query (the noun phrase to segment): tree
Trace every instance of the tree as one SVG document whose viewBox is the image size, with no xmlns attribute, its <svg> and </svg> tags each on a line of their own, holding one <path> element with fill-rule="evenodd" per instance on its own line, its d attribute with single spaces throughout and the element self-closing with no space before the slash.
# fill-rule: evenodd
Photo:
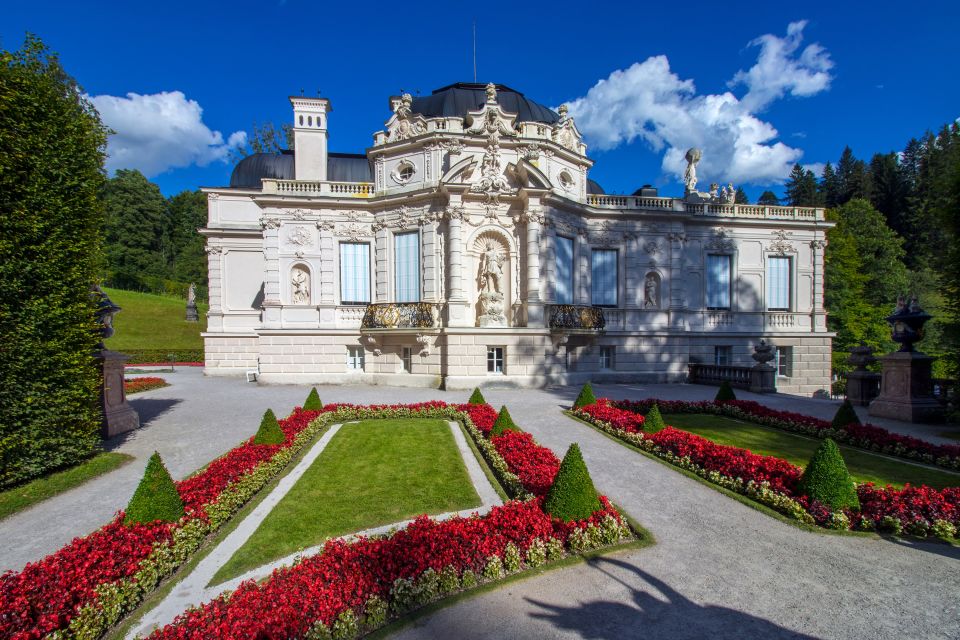
<svg viewBox="0 0 960 640">
<path fill-rule="evenodd" d="M 115 177 L 107 181 L 103 191 L 103 199 L 106 210 L 106 239 L 108 276 L 111 283 L 122 288 L 137 288 L 141 276 L 164 276 L 172 253 L 169 246 L 164 244 L 164 232 L 166 228 L 166 202 L 157 186 L 146 179 L 139 171 L 122 169 L 117 171 Z"/>
<path fill-rule="evenodd" d="M 745 191 L 741 187 L 737 187 L 735 194 L 735 204 L 750 204 L 749 198 Z"/>
<path fill-rule="evenodd" d="M 601 507 L 598 495 L 577 443 L 572 443 L 568 449 L 544 501 L 544 510 L 551 515 L 565 521 L 585 520 Z"/>
<path fill-rule="evenodd" d="M 781 206 L 781 201 L 779 197 L 771 191 L 767 190 L 762 193 L 758 199 L 757 204 L 765 206 Z"/>
<path fill-rule="evenodd" d="M 828 162 L 824 167 L 818 188 L 821 201 L 826 208 L 833 208 L 839 205 L 839 181 L 836 173 L 832 165 Z"/>
<path fill-rule="evenodd" d="M 171 279 L 185 283 L 195 283 L 205 286 L 207 282 L 207 259 L 205 249 L 205 238 L 198 233 L 198 229 L 206 226 L 208 214 L 206 195 L 199 191 L 184 191 L 170 198 L 167 203 L 167 225 L 172 261 L 168 273 Z"/>
<path fill-rule="evenodd" d="M 798 484 L 798 488 L 802 494 L 820 502 L 834 510 L 849 508 L 858 509 L 860 505 L 855 484 L 850 476 L 838 446 L 832 439 L 826 438 L 817 449 L 805 469 Z"/>
<path fill-rule="evenodd" d="M 287 122 L 278 127 L 272 123 L 268 122 L 261 125 L 254 123 L 252 133 L 247 138 L 244 144 L 234 147 L 230 153 L 233 160 L 238 160 L 254 153 L 279 153 L 284 150 L 293 148 L 293 126 Z"/>
<path fill-rule="evenodd" d="M 871 191 L 869 199 L 875 208 L 883 214 L 889 226 L 901 236 L 906 236 L 909 231 L 906 211 L 907 191 L 907 184 L 904 179 L 896 153 L 878 154 L 873 155 L 870 164 L 870 181 Z"/>
<path fill-rule="evenodd" d="M 0 343 L 5 347 L 0 363 L 0 487 L 5 487 L 76 462 L 94 452 L 99 442 L 99 374 L 92 354 L 97 344 L 90 287 L 96 282 L 102 259 L 101 230 L 103 214 L 98 195 L 104 179 L 102 171 L 107 132 L 81 89 L 38 38 L 28 35 L 20 51 L 0 51 L 0 282 Z"/>
<path fill-rule="evenodd" d="M 866 276 L 865 293 L 866 300 L 871 304 L 888 306 L 891 311 L 898 296 L 907 292 L 908 284 L 907 270 L 903 262 L 904 252 L 902 239 L 887 225 L 884 217 L 867 200 L 855 199 L 836 209 L 838 228 L 854 237 L 857 252 L 861 259 L 863 272 Z"/>
<path fill-rule="evenodd" d="M 808 170 L 804 170 L 800 164 L 795 164 L 786 184 L 786 190 L 787 198 L 791 206 L 802 206 L 809 207 L 818 205 L 817 183 L 816 178 L 812 171 Z"/>
<path fill-rule="evenodd" d="M 184 505 L 175 485 L 158 452 L 155 451 L 150 458 L 143 477 L 129 503 L 125 512 L 124 524 L 142 523 L 147 524 L 157 521 L 176 522 L 184 515 Z"/>
<path fill-rule="evenodd" d="M 838 196 L 837 204 L 843 204 L 854 198 L 869 198 L 871 190 L 868 171 L 865 163 L 854 156 L 852 151 L 848 145 L 842 153 L 837 166 Z"/>
</svg>

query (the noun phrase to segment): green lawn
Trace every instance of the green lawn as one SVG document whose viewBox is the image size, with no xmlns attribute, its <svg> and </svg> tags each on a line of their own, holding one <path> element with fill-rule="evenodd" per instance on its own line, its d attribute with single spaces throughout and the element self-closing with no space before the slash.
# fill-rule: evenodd
<svg viewBox="0 0 960 640">
<path fill-rule="evenodd" d="M 472 484 L 447 422 L 439 419 L 383 419 L 344 425 L 316 460 L 246 542 L 212 579 L 211 584 L 219 583 L 269 562 L 321 543 L 324 539 L 404 520 L 419 514 L 437 514 L 477 507 L 481 502 Z"/>
<path fill-rule="evenodd" d="M 802 467 L 806 464 L 821 441 L 750 423 L 744 422 L 721 416 L 688 414 L 664 414 L 665 424 L 700 435 L 716 443 L 744 448 L 758 454 L 778 457 Z M 857 482 L 873 482 L 879 485 L 891 484 L 900 488 L 907 482 L 913 485 L 923 484 L 937 488 L 960 486 L 960 475 L 927 466 L 911 464 L 842 445 L 841 450 L 848 469 Z"/>
<path fill-rule="evenodd" d="M 173 297 L 104 288 L 111 300 L 123 309 L 114 318 L 115 335 L 106 341 L 107 347 L 118 351 L 148 349 L 188 349 L 203 350 L 203 343 L 199 333 L 206 330 L 206 320 L 207 304 L 198 302 L 199 322 L 192 323 L 184 320 L 186 300 Z"/>
<path fill-rule="evenodd" d="M 97 455 L 73 467 L 49 475 L 5 491 L 0 492 L 0 519 L 7 517 L 55 495 L 80 485 L 93 478 L 113 470 L 134 459 L 131 455 L 118 453 L 106 452 Z"/>
</svg>

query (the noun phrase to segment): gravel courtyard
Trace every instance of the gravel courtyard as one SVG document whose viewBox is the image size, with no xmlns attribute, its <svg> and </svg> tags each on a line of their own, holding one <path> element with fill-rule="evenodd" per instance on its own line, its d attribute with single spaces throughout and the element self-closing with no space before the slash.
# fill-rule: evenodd
<svg viewBox="0 0 960 640">
<path fill-rule="evenodd" d="M 871 536 L 844 536 L 805 532 L 760 513 L 619 444 L 560 413 L 576 396 L 576 388 L 561 387 L 543 390 L 490 390 L 483 393 L 495 408 L 506 403 L 517 423 L 561 456 L 571 442 L 579 443 L 597 486 L 651 531 L 658 541 L 654 547 L 613 555 L 509 584 L 424 617 L 396 634 L 398 638 L 448 638 L 528 637 L 545 638 L 751 638 L 960 638 L 960 549 L 933 542 L 899 542 Z M 108 443 L 108 448 L 136 456 L 135 462 L 0 522 L 0 569 L 18 569 L 103 524 L 130 499 L 150 454 L 158 449 L 175 478 L 183 477 L 253 433 L 266 407 L 283 416 L 305 399 L 309 387 L 289 386 L 264 387 L 234 379 L 206 378 L 195 368 L 162 374 L 172 386 L 134 396 L 131 402 L 141 415 L 144 428 Z M 364 386 L 318 387 L 324 402 L 410 402 L 431 399 L 464 402 L 469 393 Z M 619 398 L 709 399 L 716 392 L 713 388 L 683 385 L 597 385 L 596 394 Z M 837 402 L 773 396 L 762 399 L 771 406 L 826 417 L 833 416 Z M 889 427 L 938 441 L 927 428 L 882 423 Z"/>
</svg>

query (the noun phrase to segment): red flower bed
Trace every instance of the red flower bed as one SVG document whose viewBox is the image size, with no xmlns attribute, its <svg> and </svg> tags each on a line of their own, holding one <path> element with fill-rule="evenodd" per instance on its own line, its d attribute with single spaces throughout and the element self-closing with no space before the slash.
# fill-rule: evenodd
<svg viewBox="0 0 960 640">
<path fill-rule="evenodd" d="M 603 421 L 608 423 L 617 430 L 627 433 L 638 433 L 643 431 L 643 425 L 645 421 L 644 416 L 636 412 L 628 411 L 623 410 L 611 405 L 607 399 L 601 398 L 594 404 L 582 407 L 582 410 L 586 411 L 595 419 Z"/>
<path fill-rule="evenodd" d="M 140 378 L 125 379 L 124 384 L 124 389 L 126 394 L 130 394 L 164 387 L 169 385 L 163 378 L 157 377 L 138 377 Z"/>
<path fill-rule="evenodd" d="M 489 438 L 490 432 L 498 414 L 494 408 L 487 404 L 479 405 L 471 404 L 456 405 L 457 410 L 468 414 L 476 427 L 484 436 Z"/>
<path fill-rule="evenodd" d="M 907 484 L 901 491 L 891 487 L 879 488 L 870 483 L 858 484 L 858 494 L 861 508 L 858 515 L 866 517 L 878 525 L 888 516 L 899 519 L 902 525 L 907 528 L 913 525 L 931 526 L 935 520 L 944 520 L 960 527 L 960 488 L 946 488 L 939 491 L 926 486 L 913 487 Z"/>
<path fill-rule="evenodd" d="M 492 438 L 491 442 L 499 454 L 503 457 L 511 471 L 516 474 L 526 489 L 531 493 L 539 497 L 545 496 L 553 482 L 561 462 L 551 450 L 536 443 L 531 434 L 525 432 L 507 431 L 503 435 Z"/>
</svg>

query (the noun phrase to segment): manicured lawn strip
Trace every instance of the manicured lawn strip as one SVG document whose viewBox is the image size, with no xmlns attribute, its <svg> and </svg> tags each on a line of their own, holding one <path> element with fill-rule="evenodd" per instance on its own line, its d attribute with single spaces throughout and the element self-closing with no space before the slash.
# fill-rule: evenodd
<svg viewBox="0 0 960 640">
<path fill-rule="evenodd" d="M 725 417 L 707 414 L 664 414 L 664 421 L 670 426 L 699 435 L 719 444 L 749 449 L 753 453 L 778 457 L 799 466 L 804 467 L 819 444 L 819 440 L 793 434 L 756 424 Z M 875 455 L 858 448 L 839 445 L 849 472 L 857 483 L 872 482 L 880 486 L 891 484 L 901 489 L 906 482 L 915 485 L 924 484 L 938 489 L 960 486 L 960 474 L 943 471 L 925 465 L 902 462 L 886 456 Z"/>
<path fill-rule="evenodd" d="M 133 456 L 126 454 L 110 452 L 103 452 L 73 467 L 4 491 L 0 493 L 0 520 L 49 498 L 78 486 L 96 477 L 111 471 L 133 460 Z"/>
<path fill-rule="evenodd" d="M 324 539 L 404 520 L 423 513 L 432 515 L 479 506 L 481 502 L 472 484 L 448 424 L 444 420 L 406 419 L 382 419 L 344 425 L 312 465 L 234 556 L 217 572 L 211 583 L 215 584 L 302 549 L 322 543 Z"/>
<path fill-rule="evenodd" d="M 186 300 L 178 298 L 109 288 L 103 288 L 111 300 L 123 309 L 114 318 L 115 335 L 106 341 L 107 348 L 120 351 L 146 349 L 203 350 L 203 341 L 199 334 L 206 330 L 206 319 L 207 305 L 198 301 L 199 322 L 189 322 L 185 320 Z"/>
<path fill-rule="evenodd" d="M 485 476 L 502 501 L 506 502 L 511 499 L 499 481 L 486 458 L 482 453 L 461 420 L 457 420 L 459 427 L 467 443 L 483 471 Z"/>
</svg>

